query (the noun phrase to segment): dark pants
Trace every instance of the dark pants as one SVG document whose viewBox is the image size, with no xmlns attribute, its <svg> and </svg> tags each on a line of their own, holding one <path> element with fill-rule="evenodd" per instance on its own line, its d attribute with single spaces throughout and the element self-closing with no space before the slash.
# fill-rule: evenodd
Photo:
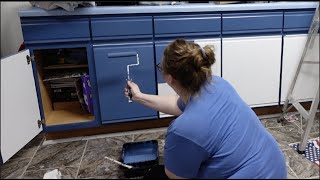
<svg viewBox="0 0 320 180">
<path fill-rule="evenodd" d="M 164 165 L 160 165 L 156 166 L 152 168 L 145 174 L 144 179 L 169 179 L 165 173 Z"/>
</svg>

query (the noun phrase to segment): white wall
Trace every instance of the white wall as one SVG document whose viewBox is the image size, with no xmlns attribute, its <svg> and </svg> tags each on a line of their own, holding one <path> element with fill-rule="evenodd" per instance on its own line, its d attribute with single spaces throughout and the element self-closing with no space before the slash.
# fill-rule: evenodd
<svg viewBox="0 0 320 180">
<path fill-rule="evenodd" d="M 22 30 L 21 31 L 20 19 L 18 15 L 18 11 L 23 8 L 30 7 L 31 7 L 31 4 L 27 1 L 23 1 L 25 2 L 1 2 L 1 58 L 10 55 L 17 53 L 20 46 L 23 41 Z"/>
</svg>

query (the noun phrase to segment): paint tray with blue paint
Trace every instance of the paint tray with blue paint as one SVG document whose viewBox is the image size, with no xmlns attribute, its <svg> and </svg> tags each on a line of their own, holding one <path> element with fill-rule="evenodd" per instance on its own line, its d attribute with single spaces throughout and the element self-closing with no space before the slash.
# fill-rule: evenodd
<svg viewBox="0 0 320 180">
<path fill-rule="evenodd" d="M 145 173 L 151 168 L 159 164 L 159 160 L 158 141 L 156 140 L 148 140 L 150 141 L 132 142 L 126 143 L 123 145 L 121 158 L 123 163 L 129 165 L 133 166 L 133 168 L 131 169 L 124 168 L 124 175 L 127 177 L 133 177 L 144 176 Z"/>
</svg>

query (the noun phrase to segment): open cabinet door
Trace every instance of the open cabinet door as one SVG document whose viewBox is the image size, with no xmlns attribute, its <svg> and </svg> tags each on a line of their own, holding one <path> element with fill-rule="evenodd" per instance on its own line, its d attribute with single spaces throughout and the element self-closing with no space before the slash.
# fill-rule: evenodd
<svg viewBox="0 0 320 180">
<path fill-rule="evenodd" d="M 26 56 L 31 54 L 28 49 L 15 55 L 2 59 L 1 60 L 1 148 L 0 146 L 3 163 L 5 162 L 15 154 L 38 134 L 42 131 L 42 127 L 38 125 L 38 120 L 41 120 L 39 109 L 31 61 L 27 62 Z"/>
</svg>

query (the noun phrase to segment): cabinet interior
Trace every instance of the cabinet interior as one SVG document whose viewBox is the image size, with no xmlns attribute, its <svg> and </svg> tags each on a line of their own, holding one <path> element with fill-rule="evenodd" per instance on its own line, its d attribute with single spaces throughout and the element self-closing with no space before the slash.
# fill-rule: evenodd
<svg viewBox="0 0 320 180">
<path fill-rule="evenodd" d="M 85 103 L 84 92 L 89 92 L 83 88 L 85 80 L 80 77 L 86 74 L 89 75 L 87 55 L 86 48 L 69 48 L 67 49 L 47 49 L 34 51 L 37 67 L 38 78 L 41 96 L 42 105 L 45 119 L 46 126 L 49 126 L 65 124 L 91 121 L 95 119 L 93 113 L 93 108 L 91 104 L 91 111 L 89 111 Z M 89 95 L 90 93 L 85 94 Z"/>
</svg>

